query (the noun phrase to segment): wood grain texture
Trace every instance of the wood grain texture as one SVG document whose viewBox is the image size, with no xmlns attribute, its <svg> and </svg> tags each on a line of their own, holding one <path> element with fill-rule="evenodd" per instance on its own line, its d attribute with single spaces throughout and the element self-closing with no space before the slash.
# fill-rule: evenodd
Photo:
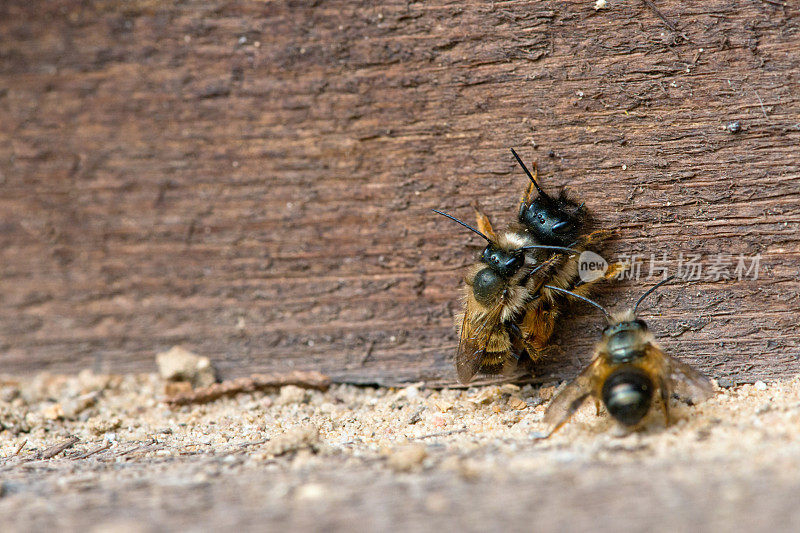
<svg viewBox="0 0 800 533">
<path fill-rule="evenodd" d="M 608 1 L 610 9 L 595 12 L 592 1 L 434 2 L 287 2 L 11 1 L 0 4 L 0 364 L 4 371 L 152 370 L 155 352 L 179 343 L 213 359 L 224 377 L 296 369 L 316 369 L 355 383 L 450 382 L 456 338 L 453 322 L 460 279 L 478 249 L 474 238 L 429 211 L 435 206 L 471 218 L 470 202 L 478 200 L 495 221 L 510 222 L 526 180 L 507 151 L 513 145 L 526 160 L 538 159 L 546 188 L 569 184 L 603 224 L 619 231 L 608 253 L 761 254 L 761 279 L 673 286 L 650 305 L 651 324 L 668 350 L 718 378 L 740 381 L 786 377 L 800 371 L 800 282 L 800 36 L 797 9 L 754 0 L 656 1 L 659 10 L 679 31 L 674 33 L 645 3 Z M 579 307 L 558 336 L 565 353 L 539 366 L 540 376 L 569 377 L 588 356 L 601 324 L 595 312 Z M 630 303 L 644 288 L 629 281 L 603 291 L 600 301 Z M 724 127 L 734 120 L 742 125 L 735 135 Z"/>
</svg>

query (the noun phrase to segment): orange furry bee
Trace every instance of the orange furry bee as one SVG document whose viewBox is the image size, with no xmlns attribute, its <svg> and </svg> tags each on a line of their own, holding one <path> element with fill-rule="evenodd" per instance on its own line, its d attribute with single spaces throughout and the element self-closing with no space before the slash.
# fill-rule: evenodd
<svg viewBox="0 0 800 533">
<path fill-rule="evenodd" d="M 557 256 L 553 251 L 574 253 L 567 247 L 537 244 L 525 233 L 507 231 L 496 235 L 488 218 L 476 209 L 478 230 L 442 211 L 434 211 L 458 223 L 484 238 L 488 244 L 480 255 L 479 262 L 472 267 L 466 276 L 463 292 L 464 304 L 464 315 L 458 318 L 460 339 L 455 358 L 455 362 L 458 378 L 462 383 L 468 383 L 478 372 L 491 373 L 510 372 L 526 350 L 531 351 L 517 323 L 525 313 L 528 304 L 536 295 L 544 283 L 549 269 L 555 264 Z M 541 250 L 549 251 L 542 260 Z"/>
<path fill-rule="evenodd" d="M 609 324 L 603 331 L 602 339 L 597 345 L 592 362 L 552 400 L 545 413 L 544 421 L 552 426 L 550 435 L 562 427 L 590 396 L 594 398 L 599 411 L 599 403 L 603 404 L 611 417 L 627 428 L 636 428 L 650 411 L 657 392 L 660 398 L 666 424 L 670 425 L 669 401 L 673 393 L 693 403 L 707 399 L 714 391 L 709 379 L 688 365 L 666 354 L 657 343 L 644 321 L 638 318 L 637 311 L 639 304 L 656 289 L 674 278 L 667 278 L 653 287 L 640 297 L 632 309 L 611 315 L 601 306 L 588 298 L 553 287 L 549 288 L 569 294 L 599 308 L 604 312 Z"/>
</svg>

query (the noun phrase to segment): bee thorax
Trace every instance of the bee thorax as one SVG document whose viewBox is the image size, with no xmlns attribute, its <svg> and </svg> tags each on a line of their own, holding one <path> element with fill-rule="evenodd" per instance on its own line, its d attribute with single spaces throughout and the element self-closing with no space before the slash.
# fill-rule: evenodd
<svg viewBox="0 0 800 533">
<path fill-rule="evenodd" d="M 506 282 L 499 275 L 489 268 L 484 268 L 476 274 L 472 283 L 473 293 L 477 301 L 483 305 L 488 306 L 492 305 L 504 292 Z"/>
</svg>

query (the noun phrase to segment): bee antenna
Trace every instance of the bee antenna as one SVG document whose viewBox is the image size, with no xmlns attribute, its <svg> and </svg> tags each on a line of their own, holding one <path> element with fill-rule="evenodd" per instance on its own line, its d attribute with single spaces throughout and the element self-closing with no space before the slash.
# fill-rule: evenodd
<svg viewBox="0 0 800 533">
<path fill-rule="evenodd" d="M 539 195 L 547 199 L 551 198 L 541 189 L 541 188 L 536 179 L 533 175 L 528 169 L 515 150 L 511 147 L 511 151 L 515 158 L 534 185 Z"/>
<path fill-rule="evenodd" d="M 492 241 L 491 239 L 475 228 L 456 218 L 444 212 L 434 209 L 431 210 L 441 215 L 454 221 L 484 238 L 487 242 L 491 243 Z"/>
<path fill-rule="evenodd" d="M 544 287 L 559 292 L 569 295 L 592 305 L 596 307 L 602 311 L 607 319 L 607 320 L 611 320 L 610 314 L 608 312 L 604 307 L 590 299 L 582 296 L 570 291 L 556 287 L 548 285 L 544 285 Z"/>
<path fill-rule="evenodd" d="M 568 247 L 553 246 L 543 245 L 530 245 L 528 246 L 524 246 L 518 249 L 520 250 L 537 249 L 545 249 L 556 250 L 565 252 L 576 253 L 574 254 L 580 253 L 576 250 Z"/>
<path fill-rule="evenodd" d="M 663 285 L 675 279 L 676 276 L 673 275 L 663 280 L 652 287 L 643 294 L 637 301 L 633 308 L 634 314 L 636 313 L 639 305 L 645 298 L 651 294 L 657 289 Z"/>
</svg>

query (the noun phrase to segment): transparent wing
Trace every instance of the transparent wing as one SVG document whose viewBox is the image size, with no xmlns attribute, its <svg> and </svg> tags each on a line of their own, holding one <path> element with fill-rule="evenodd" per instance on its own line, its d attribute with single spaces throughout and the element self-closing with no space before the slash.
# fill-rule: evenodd
<svg viewBox="0 0 800 533">
<path fill-rule="evenodd" d="M 461 327 L 459 345 L 456 352 L 455 363 L 457 375 L 460 382 L 466 384 L 477 374 L 481 367 L 486 353 L 486 349 L 492 335 L 500 325 L 499 320 L 501 309 L 492 309 L 484 318 L 481 323 L 474 327 L 470 317 L 473 312 L 468 308 L 465 313 L 464 320 Z"/>
<path fill-rule="evenodd" d="M 581 406 L 584 402 L 592 393 L 592 379 L 600 363 L 600 358 L 595 358 L 589 365 L 552 400 L 545 413 L 544 418 L 544 422 L 552 426 L 552 432 L 554 432 L 565 423 Z"/>
<path fill-rule="evenodd" d="M 470 330 L 470 326 L 468 313 L 466 313 L 462 324 L 459 345 L 456 352 L 455 359 L 455 364 L 459 382 L 466 384 L 473 378 L 475 374 L 479 371 L 484 352 L 478 345 L 475 337 Z"/>
<path fill-rule="evenodd" d="M 674 358 L 667 355 L 665 357 L 668 367 L 668 375 L 671 386 L 672 392 L 688 403 L 697 403 L 707 399 L 713 395 L 714 390 L 711 381 L 703 374 L 689 365 Z"/>
</svg>

